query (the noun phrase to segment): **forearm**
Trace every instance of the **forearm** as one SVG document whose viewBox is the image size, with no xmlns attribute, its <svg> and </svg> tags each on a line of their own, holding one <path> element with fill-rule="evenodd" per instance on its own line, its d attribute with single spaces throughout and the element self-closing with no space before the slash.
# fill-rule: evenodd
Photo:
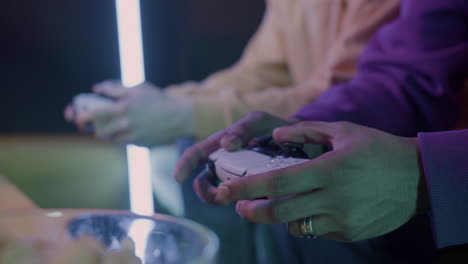
<svg viewBox="0 0 468 264">
<path fill-rule="evenodd" d="M 283 34 L 280 25 L 282 17 L 277 14 L 277 9 L 275 1 L 267 1 L 267 9 L 261 24 L 259 28 L 247 45 L 241 57 L 237 63 L 231 67 L 208 76 L 206 79 L 199 83 L 192 82 L 180 85 L 171 86 L 167 88 L 167 92 L 172 95 L 187 96 L 214 96 L 221 93 L 227 89 L 235 89 L 240 92 L 252 92 L 275 86 L 285 86 L 291 84 L 291 79 L 287 65 L 287 59 L 284 53 L 283 40 L 282 41 Z"/>
<path fill-rule="evenodd" d="M 265 65 L 261 67 L 239 64 L 211 75 L 206 79 L 200 82 L 189 81 L 181 84 L 168 86 L 165 91 L 170 95 L 177 96 L 213 96 L 223 92 L 225 89 L 235 89 L 244 92 L 250 92 L 262 90 L 274 86 L 278 86 L 289 85 L 291 82 L 289 74 L 285 66 L 281 64 L 275 65 Z"/>
</svg>

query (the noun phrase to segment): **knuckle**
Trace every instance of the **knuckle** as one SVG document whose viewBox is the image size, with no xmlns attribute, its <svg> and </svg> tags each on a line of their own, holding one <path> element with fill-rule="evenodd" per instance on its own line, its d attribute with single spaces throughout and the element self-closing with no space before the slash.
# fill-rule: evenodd
<svg viewBox="0 0 468 264">
<path fill-rule="evenodd" d="M 190 156 L 197 155 L 198 154 L 200 150 L 198 149 L 200 149 L 199 144 L 196 144 L 192 146 L 187 149 L 184 154 L 188 155 L 186 156 Z"/>
<path fill-rule="evenodd" d="M 225 137 L 238 137 L 242 135 L 246 129 L 247 128 L 247 124 L 243 123 L 239 123 L 229 128 L 226 132 Z"/>
<path fill-rule="evenodd" d="M 224 130 L 225 131 L 224 135 L 236 134 L 243 131 L 247 126 L 249 123 L 249 119 L 245 118 L 236 122 L 229 127 Z"/>
<path fill-rule="evenodd" d="M 191 157 L 192 157 L 194 152 L 193 147 L 195 146 L 192 146 L 190 147 L 183 152 L 179 162 L 184 163 L 184 164 L 188 162 Z"/>
<path fill-rule="evenodd" d="M 342 132 L 346 132 L 345 133 L 350 131 L 352 127 L 352 123 L 351 123 L 347 121 L 339 121 L 334 123 L 335 129 L 336 129 Z"/>
<path fill-rule="evenodd" d="M 280 203 L 279 203 L 275 205 L 274 204 L 272 211 L 272 217 L 274 222 L 287 222 L 291 216 L 292 215 L 292 211 L 290 207 L 288 205 L 284 205 Z"/>
<path fill-rule="evenodd" d="M 310 121 L 304 121 L 294 124 L 294 126 L 303 127 L 312 125 L 312 122 Z"/>
<path fill-rule="evenodd" d="M 334 123 L 335 128 L 339 129 L 342 130 L 340 129 L 345 129 L 346 127 L 346 122 L 344 121 L 339 121 Z"/>
<path fill-rule="evenodd" d="M 217 204 L 212 196 L 210 196 L 207 192 L 207 190 L 203 189 L 203 184 L 200 183 L 201 179 L 197 178 L 193 181 L 192 186 L 192 187 L 195 192 L 199 198 L 201 200 L 208 204 L 213 205 L 217 205 Z"/>
<path fill-rule="evenodd" d="M 283 173 L 280 171 L 281 174 L 278 176 L 273 178 L 272 182 L 271 180 L 271 185 L 270 187 L 272 194 L 280 195 L 285 194 L 291 181 L 289 176 L 287 174 Z"/>
</svg>

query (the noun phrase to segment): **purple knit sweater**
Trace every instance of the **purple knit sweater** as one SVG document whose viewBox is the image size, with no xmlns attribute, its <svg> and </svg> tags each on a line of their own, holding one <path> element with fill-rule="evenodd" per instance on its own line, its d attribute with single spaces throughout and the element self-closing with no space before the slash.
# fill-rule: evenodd
<svg viewBox="0 0 468 264">
<path fill-rule="evenodd" d="M 357 75 L 352 81 L 332 87 L 314 102 L 301 109 L 294 117 L 306 120 L 336 121 L 345 120 L 380 129 L 398 135 L 415 137 L 419 131 L 429 132 L 453 129 L 459 114 L 456 95 L 464 79 L 468 74 L 468 0 L 403 0 L 400 18 L 383 27 L 372 40 L 361 58 Z M 468 243 L 468 130 L 455 132 L 421 133 L 419 139 L 421 143 L 423 160 L 429 190 L 434 238 L 438 247 Z"/>
<path fill-rule="evenodd" d="M 438 247 L 443 247 L 468 243 L 468 130 L 462 130 L 458 131 L 429 133 L 419 133 L 419 139 L 423 163 L 428 189 L 430 195 L 431 211 L 431 217 L 433 229 L 433 235 Z"/>
</svg>

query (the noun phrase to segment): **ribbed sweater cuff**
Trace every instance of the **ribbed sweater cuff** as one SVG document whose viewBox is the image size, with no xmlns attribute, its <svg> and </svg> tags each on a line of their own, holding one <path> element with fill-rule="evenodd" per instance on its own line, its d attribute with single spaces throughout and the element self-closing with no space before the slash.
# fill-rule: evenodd
<svg viewBox="0 0 468 264">
<path fill-rule="evenodd" d="M 420 143 L 423 165 L 429 194 L 431 209 L 430 211 L 435 242 L 439 248 L 468 243 L 468 130 L 431 133 L 420 133 L 418 137 Z"/>
</svg>

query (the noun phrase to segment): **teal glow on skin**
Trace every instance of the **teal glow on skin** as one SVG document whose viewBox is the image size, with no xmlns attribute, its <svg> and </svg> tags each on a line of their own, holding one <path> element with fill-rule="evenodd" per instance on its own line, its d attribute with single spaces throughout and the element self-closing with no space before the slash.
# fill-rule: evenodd
<svg viewBox="0 0 468 264">
<path fill-rule="evenodd" d="M 68 106 L 65 111 L 65 117 L 68 121 L 73 122 L 80 128 L 84 128 L 89 123 L 93 123 L 95 136 L 101 139 L 117 143 L 134 144 L 142 146 L 150 146 L 173 143 L 179 137 L 186 136 L 190 136 L 194 134 L 194 126 L 192 118 L 192 100 L 185 98 L 173 97 L 166 94 L 159 88 L 149 83 L 143 83 L 129 89 L 125 88 L 119 81 L 105 81 L 94 85 L 93 90 L 96 94 L 101 94 L 116 100 L 113 104 L 95 110 L 79 119 L 75 119 L 72 107 Z"/>
<path fill-rule="evenodd" d="M 194 183 L 194 188 L 200 198 L 211 204 L 224 205 L 232 201 L 238 201 L 236 210 L 243 218 L 258 223 L 289 223 L 289 230 L 293 235 L 302 236 L 297 222 L 306 217 L 312 216 L 315 234 L 323 238 L 344 241 L 359 241 L 383 235 L 396 229 L 405 223 L 417 213 L 423 192 L 419 159 L 418 143 L 416 139 L 398 137 L 374 129 L 345 122 L 330 123 L 322 122 L 302 122 L 293 125 L 275 129 L 273 135 L 276 142 L 293 142 L 309 144 L 327 144 L 332 146 L 333 150 L 307 162 L 295 166 L 261 174 L 240 178 L 226 182 L 218 188 L 209 182 L 213 176 L 206 172 L 200 174 Z M 288 123 L 288 121 L 279 119 L 263 113 L 256 113 L 241 120 L 226 130 L 218 133 L 187 150 L 178 164 L 175 177 L 182 182 L 192 170 L 205 161 L 209 154 L 219 147 L 229 147 L 232 140 L 240 140 L 244 144 L 254 137 Z M 268 197 L 268 199 L 255 199 L 259 197 Z"/>
</svg>

